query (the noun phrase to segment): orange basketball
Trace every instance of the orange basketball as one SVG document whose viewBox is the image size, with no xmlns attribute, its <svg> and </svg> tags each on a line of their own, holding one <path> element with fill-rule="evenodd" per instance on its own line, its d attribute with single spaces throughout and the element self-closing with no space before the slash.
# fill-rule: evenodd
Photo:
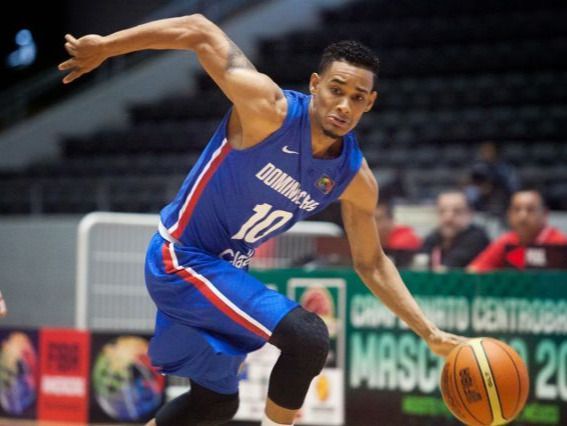
<svg viewBox="0 0 567 426">
<path fill-rule="evenodd" d="M 527 400 L 529 389 L 529 378 L 526 365 L 517 353 L 509 346 L 503 342 L 492 338 L 474 338 L 454 348 L 446 359 L 441 378 L 441 390 L 444 401 L 452 413 L 465 424 L 475 426 L 501 425 L 512 421 L 522 410 Z"/>
</svg>

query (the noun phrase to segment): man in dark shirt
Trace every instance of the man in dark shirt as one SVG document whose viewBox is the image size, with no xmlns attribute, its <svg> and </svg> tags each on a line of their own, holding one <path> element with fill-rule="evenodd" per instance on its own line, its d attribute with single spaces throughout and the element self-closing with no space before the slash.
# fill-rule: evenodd
<svg viewBox="0 0 567 426">
<path fill-rule="evenodd" d="M 430 267 L 434 270 L 441 271 L 451 268 L 464 268 L 489 244 L 489 239 L 484 229 L 472 223 L 473 213 L 464 193 L 460 191 L 449 191 L 439 194 L 437 201 L 437 206 L 439 222 L 438 227 L 427 236 L 422 247 L 422 251 L 428 254 Z"/>
</svg>

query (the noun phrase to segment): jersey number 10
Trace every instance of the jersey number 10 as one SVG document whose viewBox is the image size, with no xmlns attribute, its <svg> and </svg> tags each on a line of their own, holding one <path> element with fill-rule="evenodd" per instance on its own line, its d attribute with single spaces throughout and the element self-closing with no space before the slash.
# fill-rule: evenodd
<svg viewBox="0 0 567 426">
<path fill-rule="evenodd" d="M 243 240 L 248 243 L 254 243 L 283 226 L 293 217 L 292 213 L 284 210 L 275 210 L 271 211 L 273 206 L 267 203 L 265 203 L 256 205 L 253 209 L 255 213 L 243 224 L 238 232 L 230 238 L 234 239 Z"/>
</svg>

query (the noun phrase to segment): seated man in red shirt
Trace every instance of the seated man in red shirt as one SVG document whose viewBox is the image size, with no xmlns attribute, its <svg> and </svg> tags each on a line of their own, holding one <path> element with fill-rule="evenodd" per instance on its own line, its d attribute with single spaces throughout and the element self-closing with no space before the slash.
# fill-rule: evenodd
<svg viewBox="0 0 567 426">
<path fill-rule="evenodd" d="M 375 219 L 379 234 L 381 243 L 385 251 L 392 259 L 397 266 L 409 266 L 413 257 L 413 253 L 420 249 L 422 243 L 421 239 L 414 231 L 411 227 L 400 225 L 395 223 L 393 215 L 393 208 L 389 201 L 381 199 L 375 210 Z"/>
<path fill-rule="evenodd" d="M 517 267 L 522 268 L 524 259 L 515 260 L 511 255 L 510 247 L 526 247 L 532 245 L 567 245 L 567 237 L 557 229 L 547 225 L 547 210 L 543 197 L 537 190 L 522 190 L 516 192 L 512 195 L 510 205 L 508 209 L 508 220 L 511 231 L 504 234 L 497 239 L 475 258 L 467 268 L 471 272 L 485 272 L 506 267 L 516 262 Z"/>
</svg>

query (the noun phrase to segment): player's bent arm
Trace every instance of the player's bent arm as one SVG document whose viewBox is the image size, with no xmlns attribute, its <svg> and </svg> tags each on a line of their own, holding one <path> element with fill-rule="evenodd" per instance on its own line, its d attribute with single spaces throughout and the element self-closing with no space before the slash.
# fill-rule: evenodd
<svg viewBox="0 0 567 426">
<path fill-rule="evenodd" d="M 242 122 L 242 117 L 253 116 L 254 120 L 241 124 L 261 127 L 258 131 L 269 134 L 280 126 L 285 116 L 287 105 L 282 90 L 266 75 L 258 72 L 242 52 L 219 27 L 200 14 L 164 19 L 150 22 L 104 36 L 91 34 L 77 39 L 67 34 L 65 47 L 71 58 L 59 65 L 60 70 L 69 72 L 63 79 L 63 83 L 69 83 L 98 67 L 108 58 L 142 50 L 151 49 L 161 50 L 166 49 L 190 50 L 195 52 L 201 64 L 225 94 L 234 104 Z M 245 129 L 245 131 L 254 133 L 254 129 Z"/>
<path fill-rule="evenodd" d="M 441 331 L 427 318 L 403 282 L 397 270 L 390 259 L 385 255 L 380 243 L 374 217 L 374 211 L 378 197 L 378 184 L 365 161 L 360 170 L 341 197 L 341 205 L 343 220 L 351 249 L 354 267 L 357 273 L 368 288 L 378 297 L 415 332 L 426 341 L 432 350 L 439 355 L 446 356 L 455 345 L 461 342 L 462 338 Z"/>
</svg>

